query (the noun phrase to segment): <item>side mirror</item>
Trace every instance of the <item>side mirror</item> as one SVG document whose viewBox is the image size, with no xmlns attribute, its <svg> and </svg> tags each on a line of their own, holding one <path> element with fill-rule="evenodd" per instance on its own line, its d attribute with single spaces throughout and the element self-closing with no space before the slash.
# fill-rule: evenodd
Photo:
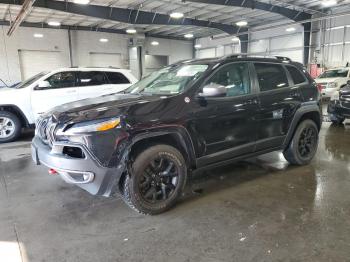
<svg viewBox="0 0 350 262">
<path fill-rule="evenodd" d="M 203 87 L 203 89 L 202 93 L 198 94 L 202 97 L 225 97 L 227 92 L 225 86 L 220 85 L 213 83 L 212 83 Z"/>
<path fill-rule="evenodd" d="M 39 82 L 37 87 L 35 87 L 35 90 L 40 90 L 45 89 L 51 87 L 51 86 L 49 82 L 44 80 L 44 81 Z"/>
</svg>

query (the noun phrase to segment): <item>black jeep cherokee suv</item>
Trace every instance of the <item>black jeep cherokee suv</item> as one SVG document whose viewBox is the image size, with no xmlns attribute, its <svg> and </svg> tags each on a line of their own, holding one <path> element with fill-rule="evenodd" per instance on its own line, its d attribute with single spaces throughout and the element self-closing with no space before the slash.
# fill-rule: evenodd
<svg viewBox="0 0 350 262">
<path fill-rule="evenodd" d="M 109 196 L 120 193 L 128 205 L 141 213 L 154 214 L 160 213 L 170 208 L 180 196 L 190 172 L 227 163 L 277 150 L 283 150 L 284 156 L 290 163 L 298 165 L 308 164 L 314 156 L 317 149 L 321 119 L 320 94 L 315 83 L 300 64 L 284 59 L 246 57 L 237 55 L 223 58 L 184 61 L 167 67 L 150 75 L 131 87 L 122 94 L 108 95 L 67 104 L 56 108 L 39 119 L 32 145 L 32 156 L 36 164 L 42 164 L 50 168 L 51 173 L 57 172 L 65 181 L 76 185 L 95 195 Z"/>
</svg>

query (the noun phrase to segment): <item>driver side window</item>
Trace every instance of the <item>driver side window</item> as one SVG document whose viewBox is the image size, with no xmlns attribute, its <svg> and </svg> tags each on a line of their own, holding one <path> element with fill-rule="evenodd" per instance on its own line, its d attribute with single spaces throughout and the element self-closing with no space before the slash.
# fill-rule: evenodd
<svg viewBox="0 0 350 262">
<path fill-rule="evenodd" d="M 207 84 L 215 84 L 226 87 L 226 97 L 231 97 L 249 94 L 250 92 L 250 85 L 249 70 L 248 63 L 231 63 L 233 64 L 226 65 L 217 71 L 207 82 Z"/>
<path fill-rule="evenodd" d="M 46 79 L 47 83 L 48 81 L 49 86 L 44 89 L 55 89 L 62 88 L 75 87 L 76 81 L 75 72 L 61 72 L 53 75 Z"/>
</svg>

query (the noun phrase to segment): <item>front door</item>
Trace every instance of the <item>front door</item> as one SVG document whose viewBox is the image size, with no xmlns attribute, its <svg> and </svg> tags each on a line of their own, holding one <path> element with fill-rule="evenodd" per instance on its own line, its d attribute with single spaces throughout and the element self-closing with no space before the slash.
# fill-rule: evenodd
<svg viewBox="0 0 350 262">
<path fill-rule="evenodd" d="M 300 85 L 294 85 L 292 80 L 288 76 L 285 66 L 281 64 L 263 63 L 254 63 L 257 80 L 260 90 L 259 96 L 260 112 L 258 119 L 258 123 L 256 147 L 256 151 L 280 147 L 283 143 L 293 119 L 295 112 L 300 106 L 302 99 L 300 91 Z"/>
<path fill-rule="evenodd" d="M 35 120 L 42 114 L 48 111 L 54 107 L 60 105 L 78 100 L 78 91 L 76 85 L 76 77 L 75 72 L 71 71 L 61 72 L 54 74 L 50 76 L 44 80 L 46 84 L 45 87 L 36 86 L 32 91 L 31 98 L 31 103 L 33 114 Z"/>
<path fill-rule="evenodd" d="M 237 156 L 252 153 L 254 149 L 256 130 L 257 126 L 255 117 L 258 112 L 257 96 L 253 90 L 249 71 L 250 63 L 231 63 L 221 67 L 205 82 L 203 86 L 210 84 L 217 84 L 226 87 L 227 92 L 225 97 L 214 97 L 200 98 L 194 113 L 194 128 L 201 145 L 197 145 L 201 150 L 197 165 L 201 166 L 208 165 L 213 163 L 231 159 Z"/>
</svg>

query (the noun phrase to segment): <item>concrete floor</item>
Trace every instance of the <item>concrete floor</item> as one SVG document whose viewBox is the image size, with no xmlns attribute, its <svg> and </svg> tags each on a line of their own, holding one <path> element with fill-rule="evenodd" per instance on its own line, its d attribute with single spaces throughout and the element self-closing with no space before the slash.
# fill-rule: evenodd
<svg viewBox="0 0 350 262">
<path fill-rule="evenodd" d="M 78 188 L 64 183 L 59 177 L 48 175 L 46 168 L 33 166 L 30 155 L 30 133 L 21 142 L 0 145 L 0 261 L 29 261 L 33 262 L 44 261 L 194 261 L 338 261 L 350 261 L 350 125 L 332 126 L 328 123 L 324 123 L 321 133 L 318 153 L 312 164 L 302 167 L 289 166 L 279 153 L 268 154 L 251 160 L 205 172 L 201 176 L 196 178 L 192 187 L 197 194 L 188 189 L 185 197 L 175 208 L 164 214 L 152 217 L 140 215 L 131 210 L 119 199 L 108 199 L 92 196 Z"/>
</svg>

